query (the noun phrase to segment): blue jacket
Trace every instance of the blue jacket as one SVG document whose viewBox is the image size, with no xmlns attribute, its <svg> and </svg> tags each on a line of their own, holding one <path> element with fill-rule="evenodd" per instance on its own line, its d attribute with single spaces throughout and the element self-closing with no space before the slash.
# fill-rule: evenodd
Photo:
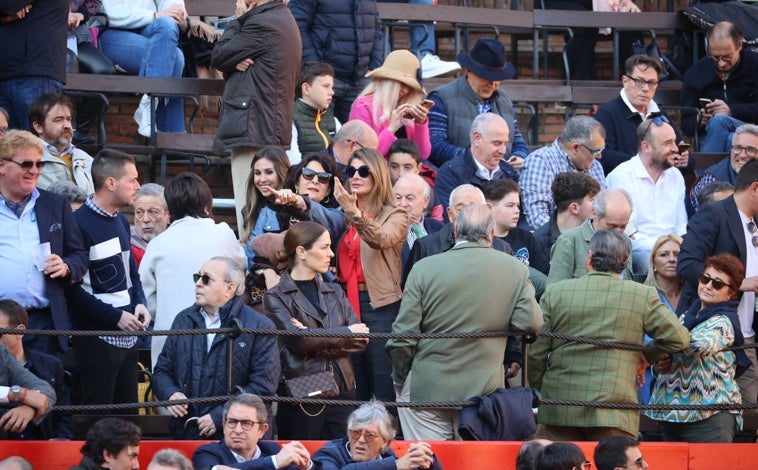
<svg viewBox="0 0 758 470">
<path fill-rule="evenodd" d="M 686 73 L 683 80 L 679 104 L 700 109 L 699 98 L 719 99 L 724 101 L 730 106 L 730 115 L 740 121 L 752 123 L 758 122 L 758 82 L 756 78 L 758 74 L 758 53 L 742 48 L 739 62 L 729 74 L 726 80 L 722 80 L 717 74 L 711 57 L 704 57 L 695 63 Z M 684 111 L 682 115 L 682 129 L 686 135 L 691 136 L 697 131 L 703 133 L 705 128 L 699 128 L 696 113 Z"/>
<path fill-rule="evenodd" d="M 389 448 L 379 456 L 382 458 L 376 460 L 363 462 L 354 462 L 352 457 L 347 448 L 348 438 L 344 438 L 330 441 L 315 453 L 312 457 L 315 469 L 322 470 L 395 470 L 397 457 L 393 450 Z M 439 461 L 435 456 L 434 461 L 429 470 L 442 470 L 443 468 Z"/>
<path fill-rule="evenodd" d="M 206 335 L 191 335 L 169 336 L 154 368 L 152 384 L 158 400 L 167 400 L 174 392 L 182 392 L 189 398 L 226 395 L 231 391 L 227 389 L 227 354 L 226 335 L 217 334 L 208 353 Z M 261 396 L 275 396 L 280 374 L 280 363 L 276 337 L 272 335 L 241 334 L 233 343 L 232 388 Z M 241 322 L 242 328 L 255 329 L 275 329 L 274 324 L 267 318 L 245 305 L 241 297 L 235 297 L 219 309 L 222 328 L 230 326 L 235 318 Z M 223 403 L 190 405 L 188 414 L 184 419 L 172 421 L 172 435 L 181 436 L 184 422 L 189 417 L 199 417 L 210 413 L 220 437 Z M 198 306 L 193 305 L 178 314 L 172 325 L 172 330 L 205 329 L 205 322 Z"/>
<path fill-rule="evenodd" d="M 291 0 L 288 5 L 298 24 L 303 47 L 302 62 L 313 61 L 323 62 L 332 66 L 335 73 L 335 80 L 340 80 L 355 86 L 367 72 L 381 66 L 383 61 L 383 31 L 375 0 Z"/>
<path fill-rule="evenodd" d="M 476 175 L 477 167 L 469 147 L 465 153 L 457 156 L 443 164 L 438 172 L 435 184 L 435 191 L 440 202 L 444 208 L 448 208 L 450 193 L 458 186 L 464 184 L 471 184 L 481 189 L 488 181 Z M 518 181 L 518 175 L 508 162 L 501 160 L 499 166 L 502 172 L 498 179 L 503 179 L 508 178 Z M 447 221 L 447 216 L 445 213 L 445 218 Z"/>
<path fill-rule="evenodd" d="M 56 405 L 70 405 L 70 394 L 64 379 L 64 370 L 61 360 L 49 354 L 26 348 L 25 353 L 27 360 L 26 368 L 37 377 L 43 379 L 54 389 L 57 398 Z M 49 415 L 38 425 L 30 424 L 23 433 L 25 439 L 36 440 L 46 440 L 54 438 L 73 439 L 73 430 L 70 415 L 63 413 L 54 413 Z"/>
<path fill-rule="evenodd" d="M 278 443 L 267 441 L 258 441 L 257 444 L 261 451 L 260 457 L 256 459 L 241 463 L 237 463 L 235 458 L 223 439 L 218 442 L 211 443 L 200 446 L 195 451 L 192 457 L 193 466 L 195 470 L 208 470 L 215 465 L 224 465 L 243 470 L 276 470 L 270 457 L 277 454 L 281 449 Z M 286 470 L 294 470 L 297 468 L 292 466 L 282 467 Z"/>
<path fill-rule="evenodd" d="M 463 440 L 494 441 L 516 441 L 529 439 L 536 430 L 536 423 L 532 409 L 535 396 L 533 390 L 521 387 L 508 388 L 500 388 L 487 395 L 473 398 L 474 404 L 464 407 L 462 411 L 458 430 Z"/>
</svg>

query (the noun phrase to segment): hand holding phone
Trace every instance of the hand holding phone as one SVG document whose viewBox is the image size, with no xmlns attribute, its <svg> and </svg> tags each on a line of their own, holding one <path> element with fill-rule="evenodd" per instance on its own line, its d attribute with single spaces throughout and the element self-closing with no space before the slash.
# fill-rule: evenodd
<svg viewBox="0 0 758 470">
<path fill-rule="evenodd" d="M 699 101 L 700 106 L 703 108 L 707 108 L 707 104 L 708 105 L 713 102 L 711 101 L 713 100 L 706 98 L 700 98 Z"/>
<path fill-rule="evenodd" d="M 678 153 L 680 154 L 686 151 L 690 148 L 690 144 L 685 142 L 682 142 L 677 145 L 678 149 Z"/>
<path fill-rule="evenodd" d="M 428 111 L 429 110 L 435 105 L 434 101 L 428 99 L 424 99 L 421 103 L 421 106 L 425 107 Z"/>
</svg>

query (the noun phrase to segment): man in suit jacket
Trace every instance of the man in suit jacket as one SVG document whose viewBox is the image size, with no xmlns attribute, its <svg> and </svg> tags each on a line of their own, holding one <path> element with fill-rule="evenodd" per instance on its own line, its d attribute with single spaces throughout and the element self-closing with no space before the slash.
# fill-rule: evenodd
<svg viewBox="0 0 758 470">
<path fill-rule="evenodd" d="M 274 470 L 278 469 L 295 470 L 308 470 L 312 465 L 309 453 L 302 443 L 293 441 L 281 446 L 274 442 L 260 440 L 268 429 L 266 406 L 258 395 L 246 393 L 235 395 L 225 403 L 223 410 L 223 430 L 224 438 L 218 442 L 206 444 L 197 448 L 192 458 L 194 468 L 198 470 L 213 470 L 222 466 L 246 470 Z"/>
<path fill-rule="evenodd" d="M 400 311 L 393 325 L 392 333 L 486 331 L 512 330 L 533 333 L 539 330 L 543 322 L 526 266 L 515 258 L 490 248 L 494 232 L 494 221 L 488 207 L 483 204 L 471 204 L 462 208 L 456 221 L 457 244 L 447 252 L 420 260 L 411 272 L 406 284 Z M 470 339 L 390 339 L 386 347 L 393 366 L 393 377 L 399 401 L 426 402 L 465 400 L 473 396 L 486 394 L 504 386 L 505 374 L 503 363 L 506 345 L 506 337 Z M 457 424 L 461 410 L 421 410 L 401 408 L 399 414 L 405 437 L 416 440 L 449 440 L 457 438 Z M 456 379 L 440 382 L 439 378 L 444 376 Z"/>
<path fill-rule="evenodd" d="M 28 327 L 32 329 L 70 330 L 70 320 L 64 292 L 64 286 L 83 278 L 88 266 L 88 259 L 77 224 L 74 220 L 68 201 L 61 196 L 35 188 L 41 172 L 43 148 L 39 138 L 26 131 L 10 130 L 0 142 L 0 241 L 0 258 L 3 268 L 0 278 L 0 298 L 14 300 L 26 309 L 29 315 Z M 26 347 L 53 354 L 68 349 L 68 338 L 48 336 L 25 336 Z"/>
<path fill-rule="evenodd" d="M 397 205 L 408 212 L 410 222 L 406 242 L 403 246 L 401 258 L 404 265 L 415 242 L 428 235 L 439 231 L 444 225 L 439 221 L 426 217 L 424 213 L 431 197 L 431 188 L 424 178 L 417 174 L 410 173 L 400 176 L 394 185 L 393 189 Z"/>
<path fill-rule="evenodd" d="M 654 288 L 623 279 L 619 276 L 628 264 L 630 256 L 627 237 L 613 230 L 600 230 L 592 237 L 586 261 L 589 272 L 580 278 L 565 280 L 548 286 L 540 302 L 544 314 L 546 331 L 600 340 L 642 345 L 645 333 L 654 339 L 652 345 L 668 352 L 680 351 L 689 343 L 689 332 L 661 302 Z M 608 402 L 637 403 L 635 387 L 638 367 L 643 357 L 638 351 L 600 348 L 593 345 L 539 337 L 530 350 L 528 376 L 530 385 L 541 392 L 543 398 Z M 539 409 L 537 437 L 555 440 L 596 440 L 609 435 L 637 436 L 639 425 L 639 410 L 619 410 L 542 404 Z M 651 356 L 647 358 L 650 363 L 656 358 Z"/>
<path fill-rule="evenodd" d="M 737 175 L 735 192 L 732 197 L 702 206 L 689 221 L 677 263 L 677 274 L 686 281 L 676 312 L 683 312 L 694 303 L 697 298 L 698 277 L 703 271 L 705 257 L 720 253 L 729 253 L 739 258 L 746 268 L 746 276 L 740 288 L 742 294 L 738 308 L 738 314 L 742 331 L 746 344 L 753 343 L 758 329 L 758 318 L 755 314 L 755 300 L 758 289 L 758 230 L 756 226 L 756 215 L 758 215 L 758 161 L 752 160 L 745 164 Z M 758 372 L 756 350 L 751 348 L 745 350 L 753 365 L 737 379 L 744 402 L 758 402 Z"/>
</svg>

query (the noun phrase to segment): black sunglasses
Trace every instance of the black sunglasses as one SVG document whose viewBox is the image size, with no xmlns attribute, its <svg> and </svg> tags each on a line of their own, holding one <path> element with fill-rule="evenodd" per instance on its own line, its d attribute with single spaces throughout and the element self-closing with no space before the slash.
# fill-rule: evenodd
<svg viewBox="0 0 758 470">
<path fill-rule="evenodd" d="M 369 168 L 366 164 L 357 168 L 352 166 L 347 166 L 346 173 L 348 178 L 353 178 L 357 173 L 362 179 L 368 178 L 371 173 Z"/>
<path fill-rule="evenodd" d="M 715 290 L 720 290 L 724 288 L 724 287 L 728 287 L 732 288 L 731 284 L 728 284 L 722 280 L 717 278 L 713 278 L 706 273 L 704 273 L 699 276 L 699 282 L 704 285 L 706 285 L 710 282 Z"/>
<path fill-rule="evenodd" d="M 32 161 L 28 160 L 26 161 L 20 162 L 10 159 L 9 161 L 14 163 L 23 169 L 28 171 L 35 167 L 39 169 L 43 168 L 46 162 L 40 161 Z"/>
<path fill-rule="evenodd" d="M 305 180 L 309 181 L 313 180 L 313 178 L 317 176 L 319 182 L 323 184 L 329 184 L 333 175 L 328 172 L 317 172 L 309 168 L 303 168 L 301 174 L 301 175 Z"/>
<path fill-rule="evenodd" d="M 653 123 L 654 124 L 659 127 L 666 123 L 670 123 L 669 119 L 665 116 L 660 114 L 652 114 L 642 135 L 646 137 Z"/>
<path fill-rule="evenodd" d="M 193 279 L 196 284 L 198 280 L 202 280 L 203 285 L 207 286 L 210 283 L 216 281 L 216 280 L 211 277 L 206 273 L 207 274 L 194 273 L 193 275 Z M 227 283 L 231 283 L 228 281 L 220 281 Z"/>
<path fill-rule="evenodd" d="M 758 228 L 754 222 L 750 221 L 747 225 L 747 227 L 752 236 L 751 238 L 751 242 L 753 247 L 758 247 Z"/>
</svg>

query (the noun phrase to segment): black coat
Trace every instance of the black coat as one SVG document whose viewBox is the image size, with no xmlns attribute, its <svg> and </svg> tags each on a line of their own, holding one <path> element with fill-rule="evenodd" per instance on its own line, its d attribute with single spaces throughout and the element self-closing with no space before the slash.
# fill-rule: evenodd
<svg viewBox="0 0 758 470">
<path fill-rule="evenodd" d="M 57 398 L 56 405 L 70 405 L 70 394 L 64 380 L 64 371 L 62 361 L 55 356 L 34 350 L 26 349 L 25 354 L 27 358 L 26 368 L 36 376 L 44 380 L 54 389 Z M 30 424 L 24 432 L 24 438 L 32 440 L 46 440 L 54 438 L 73 439 L 73 430 L 70 415 L 63 413 L 51 413 L 38 425 Z"/>
<path fill-rule="evenodd" d="M 298 331 L 291 321 L 293 317 L 307 327 L 309 332 L 351 333 L 347 326 L 360 322 L 340 286 L 336 284 L 324 282 L 317 275 L 316 282 L 319 299 L 319 308 L 327 315 L 323 317 L 300 290 L 291 277 L 289 271 L 285 271 L 277 285 L 266 292 L 264 296 L 264 309 L 267 315 L 279 330 Z M 292 336 L 280 336 L 280 359 L 284 378 L 298 377 L 327 370 L 329 361 L 336 365 L 343 380 L 347 391 L 355 390 L 356 384 L 350 354 L 362 352 L 367 345 L 364 341 L 348 338 Z"/>
<path fill-rule="evenodd" d="M 227 353 L 226 336 L 217 334 L 208 353 L 206 335 L 191 335 L 169 336 L 154 368 L 152 384 L 157 398 L 166 401 L 174 392 L 182 392 L 189 398 L 225 395 L 231 391 L 227 388 Z M 273 335 L 241 334 L 233 343 L 232 388 L 261 396 L 275 396 L 280 370 L 280 364 L 276 339 Z M 236 297 L 218 310 L 222 327 L 229 327 L 235 318 L 239 320 L 243 328 L 256 329 L 274 329 L 273 323 L 261 314 L 244 305 L 242 297 Z M 185 419 L 210 414 L 220 437 L 223 403 L 190 405 L 188 415 L 172 422 L 172 435 L 183 436 L 182 431 Z M 193 305 L 178 314 L 172 325 L 171 330 L 205 329 L 205 321 L 197 305 Z"/>
</svg>

